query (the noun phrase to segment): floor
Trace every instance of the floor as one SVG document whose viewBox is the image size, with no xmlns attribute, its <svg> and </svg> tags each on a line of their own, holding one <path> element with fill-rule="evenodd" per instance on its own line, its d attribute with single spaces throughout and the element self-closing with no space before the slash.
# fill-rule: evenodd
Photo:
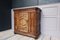
<svg viewBox="0 0 60 40">
<path fill-rule="evenodd" d="M 28 37 L 16 34 L 13 34 L 15 33 L 11 30 L 8 30 L 0 32 L 0 40 L 35 40 L 32 38 Z"/>
<path fill-rule="evenodd" d="M 9 29 L 11 30 L 8 30 L 0 32 L 0 40 L 36 40 L 30 37 L 22 36 L 23 35 L 14 34 L 13 30 Z M 41 38 L 40 36 L 39 39 L 37 40 L 42 40 L 40 38 Z"/>
<path fill-rule="evenodd" d="M 0 40 L 36 40 L 34 38 L 29 37 L 21 35 L 15 34 L 14 35 L 14 31 L 11 29 L 9 30 L 8 30 L 0 32 Z M 47 35 L 43 35 L 41 34 L 39 38 L 37 40 L 60 40 L 60 37 L 53 37 L 49 38 L 51 37 Z"/>
</svg>

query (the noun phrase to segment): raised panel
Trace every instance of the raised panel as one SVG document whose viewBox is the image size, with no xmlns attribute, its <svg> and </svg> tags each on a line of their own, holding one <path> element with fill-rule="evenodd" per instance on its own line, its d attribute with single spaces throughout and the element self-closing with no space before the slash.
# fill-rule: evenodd
<svg viewBox="0 0 60 40">
<path fill-rule="evenodd" d="M 57 17 L 58 13 L 58 7 L 56 6 L 51 6 L 53 7 L 48 7 L 42 8 L 42 12 L 44 17 Z"/>
<path fill-rule="evenodd" d="M 28 32 L 28 13 L 26 12 L 19 12 L 18 10 L 18 15 L 16 12 L 15 17 L 16 22 L 15 23 L 16 29 L 18 29 L 18 31 L 27 32 Z"/>
<path fill-rule="evenodd" d="M 42 29 L 42 34 L 49 35 L 51 36 L 56 35 L 57 31 L 57 18 L 43 18 L 42 21 L 42 25 L 41 23 Z"/>
</svg>

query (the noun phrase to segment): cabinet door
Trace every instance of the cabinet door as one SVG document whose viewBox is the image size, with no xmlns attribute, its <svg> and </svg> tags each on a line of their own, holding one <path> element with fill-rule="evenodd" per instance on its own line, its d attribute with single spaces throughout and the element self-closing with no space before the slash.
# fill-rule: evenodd
<svg viewBox="0 0 60 40">
<path fill-rule="evenodd" d="M 22 12 L 16 11 L 14 15 L 15 19 L 14 18 L 15 22 L 15 30 L 19 31 L 20 32 L 27 32 L 27 34 L 29 30 L 28 23 L 29 23 L 28 18 L 29 14 L 26 12 Z"/>
</svg>

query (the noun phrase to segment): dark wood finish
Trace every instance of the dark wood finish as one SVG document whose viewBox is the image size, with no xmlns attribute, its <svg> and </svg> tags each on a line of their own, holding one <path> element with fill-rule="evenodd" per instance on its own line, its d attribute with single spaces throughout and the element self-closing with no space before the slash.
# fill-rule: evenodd
<svg viewBox="0 0 60 40">
<path fill-rule="evenodd" d="M 38 38 L 38 37 L 40 33 L 40 24 L 41 14 L 41 10 L 38 8 L 28 8 L 24 9 L 15 9 L 14 12 L 14 31 L 16 35 L 16 33 L 20 34 L 32 37 L 34 38 Z"/>
</svg>

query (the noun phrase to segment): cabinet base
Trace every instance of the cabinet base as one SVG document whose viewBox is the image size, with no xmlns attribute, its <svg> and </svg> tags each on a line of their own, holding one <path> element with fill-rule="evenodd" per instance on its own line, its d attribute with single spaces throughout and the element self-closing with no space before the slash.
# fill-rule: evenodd
<svg viewBox="0 0 60 40">
<path fill-rule="evenodd" d="M 36 39 L 39 39 L 37 38 L 41 35 L 40 34 L 36 35 L 27 34 L 21 33 L 14 32 L 14 34 L 17 34 L 29 37 Z"/>
</svg>

